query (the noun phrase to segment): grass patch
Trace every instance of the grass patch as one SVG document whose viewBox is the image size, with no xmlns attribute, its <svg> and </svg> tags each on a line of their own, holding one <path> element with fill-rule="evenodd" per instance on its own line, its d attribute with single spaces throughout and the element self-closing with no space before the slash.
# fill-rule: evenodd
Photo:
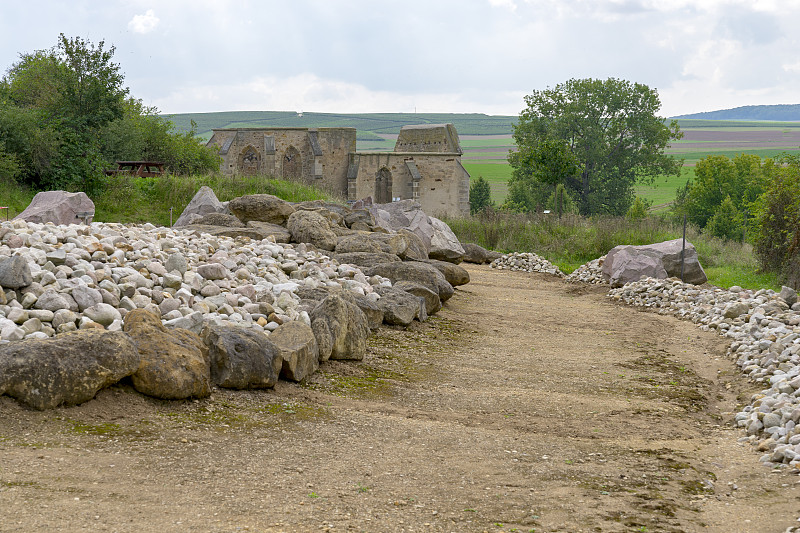
<svg viewBox="0 0 800 533">
<path fill-rule="evenodd" d="M 566 215 L 560 218 L 542 214 L 519 214 L 496 212 L 487 216 L 444 219 L 462 242 L 473 242 L 489 249 L 504 252 L 533 252 L 556 264 L 563 272 L 570 273 L 578 267 L 605 254 L 613 247 L 621 244 L 638 245 L 650 244 L 682 237 L 682 226 L 665 218 L 653 216 L 638 220 L 630 220 L 623 217 L 582 217 L 575 215 Z M 776 275 L 762 272 L 750 244 L 722 240 L 702 233 L 690 226 L 687 231 L 687 240 L 695 246 L 710 283 L 725 288 L 736 285 L 749 289 L 771 288 L 777 290 L 781 287 Z"/>
<path fill-rule="evenodd" d="M 141 178 L 130 176 L 110 176 L 103 179 L 100 193 L 92 197 L 96 207 L 94 220 L 127 223 L 151 223 L 164 226 L 170 225 L 170 209 L 172 208 L 172 219 L 174 223 L 200 188 L 205 185 L 213 190 L 220 201 L 227 201 L 240 196 L 252 194 L 271 194 L 288 201 L 331 200 L 333 195 L 316 188 L 297 182 L 278 180 L 263 175 L 249 176 L 226 176 L 219 174 L 212 174 L 196 176 L 167 175 L 151 178 Z"/>
</svg>

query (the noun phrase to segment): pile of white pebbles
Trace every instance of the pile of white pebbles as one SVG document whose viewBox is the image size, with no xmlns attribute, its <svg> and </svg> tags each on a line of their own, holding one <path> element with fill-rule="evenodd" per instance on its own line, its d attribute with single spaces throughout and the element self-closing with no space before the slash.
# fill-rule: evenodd
<svg viewBox="0 0 800 533">
<path fill-rule="evenodd" d="M 512 252 L 514 253 L 505 254 L 490 263 L 491 267 L 495 269 L 528 272 L 536 272 L 552 274 L 561 277 L 565 277 L 559 268 L 544 258 L 534 253 L 527 253 Z"/>
<path fill-rule="evenodd" d="M 62 226 L 13 221 L 0 224 L 0 262 L 12 263 L 12 256 L 21 255 L 30 270 L 31 284 L 20 286 L 22 272 L 4 270 L 0 275 L 0 343 L 32 338 L 42 339 L 80 328 L 102 327 L 108 330 L 121 330 L 125 314 L 138 307 L 157 312 L 167 326 L 198 330 L 205 321 L 236 325 L 270 332 L 286 321 L 298 320 L 310 325 L 309 317 L 295 291 L 300 287 L 340 286 L 376 300 L 375 286 L 392 284 L 380 276 L 366 277 L 358 267 L 340 264 L 320 252 L 308 250 L 306 246 L 196 234 L 190 231 L 153 226 L 106 223 Z"/>
</svg>

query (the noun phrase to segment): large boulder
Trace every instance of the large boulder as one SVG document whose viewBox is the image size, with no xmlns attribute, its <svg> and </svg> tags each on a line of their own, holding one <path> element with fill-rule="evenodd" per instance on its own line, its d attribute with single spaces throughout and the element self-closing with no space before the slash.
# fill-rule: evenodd
<svg viewBox="0 0 800 533">
<path fill-rule="evenodd" d="M 22 255 L 15 255 L 8 258 L 0 259 L 0 287 L 7 289 L 19 289 L 31 285 L 32 281 L 32 276 L 28 262 Z"/>
<path fill-rule="evenodd" d="M 259 221 L 248 221 L 246 226 L 249 228 L 258 231 L 261 235 L 263 239 L 271 236 L 278 243 L 289 243 L 291 239 L 291 235 L 287 229 L 280 225 Z"/>
<path fill-rule="evenodd" d="M 245 227 L 245 224 L 240 221 L 237 217 L 231 214 L 223 213 L 212 213 L 203 216 L 199 219 L 192 224 L 230 227 L 233 228 L 240 228 Z"/>
<path fill-rule="evenodd" d="M 429 264 L 420 262 L 398 262 L 380 264 L 367 269 L 364 273 L 368 276 L 378 275 L 390 279 L 393 284 L 401 280 L 416 282 L 430 289 L 438 295 L 443 303 L 452 296 L 454 292 L 452 285 L 448 283 L 444 275 L 435 267 Z"/>
<path fill-rule="evenodd" d="M 434 217 L 429 217 L 434 233 L 431 239 L 430 249 L 428 254 L 431 259 L 446 261 L 457 264 L 461 262 L 465 254 L 464 250 L 455 234 L 446 223 Z"/>
<path fill-rule="evenodd" d="M 312 328 L 300 321 L 290 321 L 281 325 L 270 334 L 269 339 L 278 349 L 282 360 L 282 366 L 280 372 L 280 377 L 287 380 L 299 382 L 316 372 L 319 367 L 319 348 Z"/>
<path fill-rule="evenodd" d="M 426 315 L 433 315 L 441 309 L 441 301 L 437 293 L 433 289 L 426 287 L 419 283 L 411 281 L 401 280 L 393 284 L 394 288 L 402 290 L 422 299 L 425 305 Z"/>
<path fill-rule="evenodd" d="M 311 319 L 311 326 L 319 347 L 320 360 L 337 359 L 362 360 L 366 350 L 366 341 L 370 331 L 367 318 L 358 306 L 347 301 L 341 296 L 335 293 L 329 295 L 316 306 L 309 315 Z"/>
<path fill-rule="evenodd" d="M 288 218 L 295 210 L 289 203 L 275 196 L 267 194 L 257 194 L 253 195 L 248 195 L 236 198 L 229 202 L 228 207 L 232 213 L 245 223 L 252 221 L 258 221 L 281 225 L 285 224 Z"/>
<path fill-rule="evenodd" d="M 292 236 L 293 240 L 298 243 L 310 243 L 321 249 L 330 251 L 334 250 L 337 244 L 337 236 L 331 229 L 331 222 L 318 211 L 304 210 L 298 210 L 291 214 L 286 221 L 286 226 Z"/>
<path fill-rule="evenodd" d="M 364 268 L 371 267 L 382 263 L 397 262 L 402 261 L 397 255 L 383 252 L 349 252 L 345 253 L 336 253 L 333 257 L 341 264 L 352 264 Z"/>
<path fill-rule="evenodd" d="M 604 279 L 616 287 L 648 276 L 662 279 L 668 277 L 681 277 L 681 261 L 682 239 L 675 239 L 670 241 L 641 246 L 623 245 L 615 247 L 607 254 L 602 266 L 602 274 Z M 685 249 L 684 259 L 683 278 L 686 283 L 701 284 L 708 280 L 699 262 L 695 247 L 687 241 Z"/>
<path fill-rule="evenodd" d="M 404 228 L 417 234 L 428 250 L 435 231 L 428 216 L 424 212 L 418 202 L 411 200 L 403 200 L 396 202 L 381 204 L 372 204 L 367 207 L 377 226 L 392 232 L 396 232 Z"/>
<path fill-rule="evenodd" d="M 383 311 L 383 319 L 386 324 L 406 327 L 416 318 L 423 322 L 427 317 L 425 307 L 425 302 L 421 298 L 403 290 L 393 287 L 377 287 L 376 291 L 381 297 L 376 303 L 379 308 Z"/>
<path fill-rule="evenodd" d="M 72 193 L 64 191 L 47 191 L 37 193 L 26 209 L 14 218 L 30 222 L 43 224 L 50 222 L 57 225 L 76 224 L 81 223 L 85 218 L 77 216 L 82 213 L 95 213 L 95 206 L 91 199 L 83 192 Z"/>
<path fill-rule="evenodd" d="M 210 370 L 212 383 L 224 388 L 237 389 L 260 389 L 273 387 L 278 379 L 282 364 L 282 360 L 279 349 L 264 333 L 242 327 L 211 324 L 206 324 L 201 333 L 202 340 L 209 350 Z"/>
<path fill-rule="evenodd" d="M 469 283 L 470 279 L 470 276 L 467 270 L 460 266 L 451 262 L 435 260 L 431 258 L 428 262 L 443 274 L 450 285 L 454 287 L 460 286 Z"/>
<path fill-rule="evenodd" d="M 0 345 L 0 394 L 6 394 L 33 408 L 46 409 L 62 405 L 76 405 L 94 398 L 98 391 L 136 372 L 140 364 L 140 356 L 131 338 L 121 332 L 108 332 L 96 329 L 87 329 L 61 335 L 56 339 L 36 340 L 26 340 Z"/>
<path fill-rule="evenodd" d="M 461 245 L 465 253 L 463 260 L 465 262 L 477 264 L 481 264 L 490 263 L 503 255 L 500 253 L 488 250 L 474 243 L 463 243 L 462 241 Z"/>
<path fill-rule="evenodd" d="M 335 249 L 336 253 L 344 253 L 363 252 L 376 253 L 381 252 L 396 255 L 402 259 L 408 258 L 410 241 L 409 237 L 400 233 L 374 233 L 360 232 L 349 235 L 346 235 L 338 239 Z"/>
<path fill-rule="evenodd" d="M 220 202 L 211 188 L 207 186 L 202 186 L 189 203 L 175 222 L 172 227 L 178 227 L 196 223 L 198 219 L 210 214 L 221 213 L 230 215 L 230 212 L 224 204 Z M 204 224 L 209 224 L 209 222 L 204 222 Z"/>
<path fill-rule="evenodd" d="M 162 324 L 159 316 L 143 309 L 134 309 L 125 316 L 123 330 L 131 336 L 141 357 L 139 369 L 131 376 L 135 390 L 149 396 L 165 399 L 173 399 L 200 398 L 209 396 L 211 391 L 210 365 L 208 351 L 201 338 L 196 334 L 184 329 L 168 329 Z"/>
</svg>

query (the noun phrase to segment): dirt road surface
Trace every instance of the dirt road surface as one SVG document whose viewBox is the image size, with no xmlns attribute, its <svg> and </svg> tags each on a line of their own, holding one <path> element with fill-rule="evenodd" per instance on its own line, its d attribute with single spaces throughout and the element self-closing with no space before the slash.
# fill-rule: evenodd
<svg viewBox="0 0 800 533">
<path fill-rule="evenodd" d="M 42 412 L 27 410 L 8 397 L 0 399 L 0 531 L 69 531 L 460 532 L 782 532 L 800 517 L 799 477 L 760 466 L 755 449 L 736 442 L 743 435 L 730 424 L 735 411 L 757 388 L 743 379 L 725 355 L 724 340 L 687 322 L 614 304 L 601 288 L 568 284 L 554 277 L 468 266 L 473 282 L 461 288 L 436 317 L 407 331 L 385 328 L 371 338 L 368 356 L 360 363 L 330 362 L 306 384 L 280 383 L 273 391 L 215 391 L 211 399 L 183 402 L 158 401 L 141 396 L 124 384 L 106 390 L 85 405 Z"/>
</svg>

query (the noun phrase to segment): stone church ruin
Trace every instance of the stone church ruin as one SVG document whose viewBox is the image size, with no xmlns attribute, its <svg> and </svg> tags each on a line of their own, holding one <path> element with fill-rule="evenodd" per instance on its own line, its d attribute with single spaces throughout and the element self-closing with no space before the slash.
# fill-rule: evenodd
<svg viewBox="0 0 800 533">
<path fill-rule="evenodd" d="M 461 215 L 469 213 L 469 175 L 461 163 L 462 150 L 455 127 L 451 124 L 405 126 L 401 129 L 393 151 L 356 151 L 356 129 L 343 127 L 331 128 L 237 128 L 215 129 L 208 145 L 218 147 L 222 161 L 220 169 L 224 174 L 265 174 L 315 185 L 346 198 L 351 202 L 370 196 L 377 204 L 409 199 L 419 202 L 424 212 L 441 215 Z"/>
</svg>

